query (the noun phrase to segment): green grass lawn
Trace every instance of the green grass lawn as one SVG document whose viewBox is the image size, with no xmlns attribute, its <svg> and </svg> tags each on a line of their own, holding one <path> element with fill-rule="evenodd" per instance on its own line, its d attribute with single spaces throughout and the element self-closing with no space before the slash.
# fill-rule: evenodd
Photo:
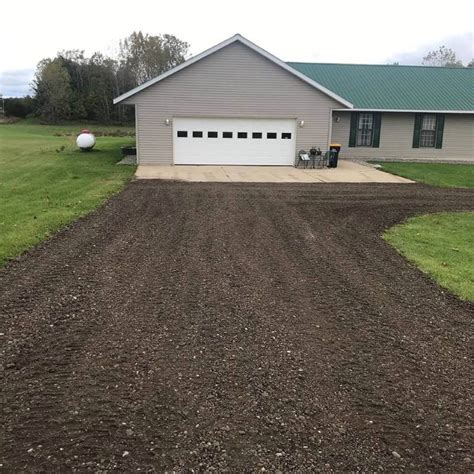
<svg viewBox="0 0 474 474">
<path fill-rule="evenodd" d="M 384 238 L 397 249 L 403 255 L 432 277 L 441 285 L 466 300 L 474 301 L 474 212 L 461 213 L 442 213 L 412 218 L 402 224 L 394 226 L 385 233 Z"/>
<path fill-rule="evenodd" d="M 101 134 L 113 133 L 120 129 L 122 134 L 133 132 L 132 128 L 112 126 L 87 126 L 83 124 L 71 124 L 58 126 L 40 125 L 28 120 L 12 124 L 0 124 L 0 265 L 51 235 L 55 231 L 81 216 L 86 214 L 104 202 L 107 198 L 121 189 L 134 173 L 135 166 L 115 166 L 121 157 L 120 146 L 134 142 L 133 137 L 118 137 L 110 136 L 98 137 L 95 149 L 89 153 L 80 152 L 76 147 L 75 140 L 77 133 L 83 128 L 88 128 Z"/>
<path fill-rule="evenodd" d="M 443 213 L 413 218 L 388 230 L 383 237 L 402 254 L 431 276 L 441 285 L 464 299 L 474 301 L 474 213 Z M 442 187 L 474 188 L 474 165 L 429 163 L 389 162 L 381 162 L 382 170 L 411 179 L 415 181 Z"/>
<path fill-rule="evenodd" d="M 411 179 L 415 181 L 437 186 L 446 187 L 457 187 L 474 188 L 474 165 L 454 164 L 430 163 L 388 162 L 378 162 L 382 166 L 382 170 L 397 175 Z"/>
</svg>

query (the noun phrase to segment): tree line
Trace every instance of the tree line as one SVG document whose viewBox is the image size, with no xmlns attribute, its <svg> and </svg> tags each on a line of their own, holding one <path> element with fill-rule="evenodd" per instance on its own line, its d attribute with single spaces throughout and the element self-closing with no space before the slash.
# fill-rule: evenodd
<svg viewBox="0 0 474 474">
<path fill-rule="evenodd" d="M 22 117 L 33 114 L 48 122 L 57 122 L 71 120 L 83 120 L 107 123 L 122 123 L 133 119 L 131 107 L 113 106 L 113 98 L 178 65 L 184 61 L 189 49 L 189 44 L 169 34 L 153 36 L 138 31 L 119 42 L 119 52 L 117 57 L 110 57 L 99 52 L 87 57 L 82 50 L 72 50 L 59 52 L 56 57 L 44 59 L 38 64 L 32 86 L 34 92 L 33 97 L 6 100 L 5 107 L 7 114 Z"/>
<path fill-rule="evenodd" d="M 79 120 L 96 121 L 104 123 L 121 123 L 133 120 L 133 111 L 130 107 L 113 105 L 113 98 L 178 65 L 184 61 L 189 49 L 189 44 L 169 34 L 154 36 L 137 31 L 119 42 L 118 57 L 111 57 L 98 52 L 86 57 L 83 50 L 72 50 L 59 52 L 54 58 L 43 59 L 38 65 L 32 86 L 34 94 L 30 97 L 5 99 L 5 111 L 8 116 L 21 117 L 35 115 L 45 122 L 57 122 L 71 120 Z M 437 50 L 429 51 L 421 64 L 432 66 L 464 67 L 452 49 L 441 46 Z M 473 60 L 465 67 L 474 67 Z"/>
</svg>

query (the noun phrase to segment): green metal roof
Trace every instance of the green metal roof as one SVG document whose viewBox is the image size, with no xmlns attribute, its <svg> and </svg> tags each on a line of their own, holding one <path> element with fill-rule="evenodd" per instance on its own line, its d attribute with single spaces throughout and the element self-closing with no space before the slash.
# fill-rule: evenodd
<svg viewBox="0 0 474 474">
<path fill-rule="evenodd" d="M 352 103 L 354 108 L 369 109 L 376 109 L 458 111 L 474 111 L 474 69 L 470 68 L 431 67 L 421 66 L 368 65 L 288 62 L 290 66 Z"/>
</svg>

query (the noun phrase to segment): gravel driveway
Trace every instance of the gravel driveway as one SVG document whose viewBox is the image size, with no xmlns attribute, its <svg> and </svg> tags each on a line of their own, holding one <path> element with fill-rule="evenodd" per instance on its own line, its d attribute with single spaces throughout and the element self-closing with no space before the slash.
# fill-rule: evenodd
<svg viewBox="0 0 474 474">
<path fill-rule="evenodd" d="M 5 471 L 205 470 L 213 467 L 217 471 L 361 470 L 472 471 L 473 372 L 471 343 L 474 306 L 446 293 L 380 239 L 383 229 L 411 215 L 449 209 L 474 209 L 474 191 L 439 189 L 418 185 L 287 185 L 186 183 L 143 181 L 134 183 L 100 209 L 0 271 L 0 324 L 3 373 L 3 402 L 0 460 Z"/>
</svg>

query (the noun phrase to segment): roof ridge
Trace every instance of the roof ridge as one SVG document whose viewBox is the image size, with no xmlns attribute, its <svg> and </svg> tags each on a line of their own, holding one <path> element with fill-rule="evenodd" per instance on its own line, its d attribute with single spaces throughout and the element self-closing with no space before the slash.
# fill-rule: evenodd
<svg viewBox="0 0 474 474">
<path fill-rule="evenodd" d="M 288 64 L 296 64 L 319 65 L 330 65 L 353 66 L 360 66 L 383 67 L 391 67 L 414 68 L 439 69 L 444 70 L 448 69 L 461 70 L 467 70 L 474 71 L 474 68 L 467 67 L 445 66 L 437 66 L 417 65 L 395 64 L 378 64 L 356 63 L 342 63 L 320 62 L 294 61 L 287 61 Z"/>
</svg>

